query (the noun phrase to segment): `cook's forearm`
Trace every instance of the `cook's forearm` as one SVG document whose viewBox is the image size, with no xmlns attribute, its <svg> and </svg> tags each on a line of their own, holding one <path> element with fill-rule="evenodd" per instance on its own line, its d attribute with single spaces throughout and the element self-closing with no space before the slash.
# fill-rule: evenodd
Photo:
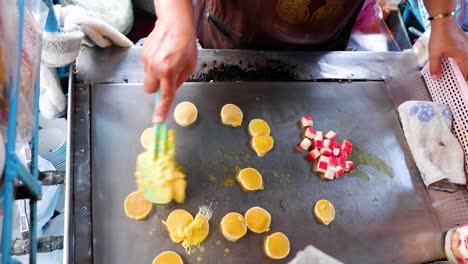
<svg viewBox="0 0 468 264">
<path fill-rule="evenodd" d="M 174 21 L 174 23 L 182 24 L 187 25 L 187 28 L 193 29 L 194 20 L 193 15 L 193 6 L 191 0 L 154 0 L 155 11 L 158 19 L 170 19 Z"/>
<path fill-rule="evenodd" d="M 457 4 L 458 0 L 423 0 L 430 17 L 449 13 L 455 11 Z M 454 16 L 448 16 L 450 17 L 445 17 L 441 19 L 431 20 L 431 26 L 433 30 L 450 30 L 458 26 Z"/>
<path fill-rule="evenodd" d="M 457 4 L 457 0 L 424 0 L 424 3 L 427 10 L 429 14 L 429 16 L 435 16 L 441 14 L 449 13 L 450 12 L 455 11 Z"/>
</svg>

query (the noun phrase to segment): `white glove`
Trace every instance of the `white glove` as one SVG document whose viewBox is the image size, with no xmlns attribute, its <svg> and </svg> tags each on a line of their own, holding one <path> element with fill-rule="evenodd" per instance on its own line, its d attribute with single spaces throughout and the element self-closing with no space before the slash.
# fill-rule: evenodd
<svg viewBox="0 0 468 264">
<path fill-rule="evenodd" d="M 65 112 L 66 104 L 66 100 L 59 83 L 55 67 L 61 67 L 74 62 L 78 55 L 82 44 L 86 44 L 92 46 L 107 47 L 113 44 L 126 48 L 133 46 L 133 43 L 127 38 L 91 12 L 85 10 L 78 6 L 69 6 L 63 7 L 55 4 L 54 9 L 61 31 L 59 32 L 43 32 L 42 64 L 41 67 L 41 88 L 40 109 L 44 116 L 50 118 L 55 118 L 61 116 Z"/>
</svg>

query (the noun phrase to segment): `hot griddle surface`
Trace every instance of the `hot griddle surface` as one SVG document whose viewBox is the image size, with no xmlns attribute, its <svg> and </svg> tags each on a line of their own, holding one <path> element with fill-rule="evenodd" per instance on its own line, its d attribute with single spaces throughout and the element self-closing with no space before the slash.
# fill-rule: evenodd
<svg viewBox="0 0 468 264">
<path fill-rule="evenodd" d="M 189 182 L 185 204 L 156 207 L 145 221 L 135 221 L 126 217 L 123 208 L 123 201 L 128 194 L 136 189 L 134 173 L 136 156 L 143 151 L 139 141 L 141 132 L 150 125 L 154 97 L 144 93 L 141 85 L 119 84 L 100 84 L 91 86 L 92 227 L 94 263 L 150 263 L 161 251 L 172 250 L 181 254 L 186 263 L 197 263 L 197 257 L 201 257 L 201 263 L 273 263 L 262 253 L 262 241 L 267 234 L 257 235 L 250 233 L 236 243 L 225 241 L 219 230 L 219 222 L 226 213 L 233 211 L 243 213 L 252 206 L 262 206 L 272 214 L 271 232 L 282 231 L 291 239 L 291 253 L 286 260 L 277 262 L 285 263 L 294 257 L 297 251 L 310 244 L 346 263 L 395 263 L 422 262 L 427 259 L 437 259 L 442 239 L 440 230 L 424 188 L 408 150 L 396 113 L 385 91 L 383 82 L 360 82 L 344 83 L 322 82 L 266 83 L 188 83 L 179 89 L 175 103 L 187 100 L 198 106 L 199 118 L 195 125 L 184 129 L 174 124 L 171 111 L 169 126 L 176 129 L 176 160 L 186 168 Z M 370 174 L 369 180 L 357 177 L 347 177 L 331 182 L 324 182 L 311 172 L 311 165 L 303 159 L 303 155 L 294 150 L 301 132 L 296 123 L 305 113 L 314 116 L 316 128 L 325 131 L 332 129 L 342 138 L 350 139 L 357 146 L 385 160 L 395 174 L 390 177 L 373 168 L 364 167 Z M 173 209 L 182 208 L 196 215 L 199 205 L 211 204 L 214 211 L 210 224 L 210 233 L 203 245 L 205 252 L 198 250 L 190 256 L 186 255 L 182 247 L 172 242 L 161 222 Z M 262 117 L 270 124 L 275 142 L 274 150 L 263 158 L 258 158 L 249 147 L 249 138 L 246 128 L 249 120 Z M 231 187 L 223 187 L 223 178 L 235 175 L 236 167 L 249 167 L 256 167 L 264 176 L 265 188 L 262 192 L 248 193 L 242 192 L 236 183 Z M 235 103 L 243 109 L 244 121 L 242 128 L 230 128 L 220 124 L 219 111 L 225 103 Z M 329 199 L 336 207 L 336 220 L 329 226 L 317 224 L 312 213 L 313 204 L 320 199 Z"/>
</svg>

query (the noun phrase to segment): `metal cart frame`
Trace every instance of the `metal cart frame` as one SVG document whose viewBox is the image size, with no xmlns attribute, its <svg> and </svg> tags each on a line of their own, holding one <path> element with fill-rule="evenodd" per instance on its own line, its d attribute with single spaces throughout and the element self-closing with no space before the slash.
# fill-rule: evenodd
<svg viewBox="0 0 468 264">
<path fill-rule="evenodd" d="M 309 83 L 354 83 L 383 82 L 394 109 L 400 104 L 408 100 L 431 100 L 417 64 L 415 56 L 410 52 L 389 52 L 385 53 L 365 52 L 339 52 L 321 53 L 225 50 L 200 50 L 197 70 L 188 81 L 193 83 L 222 82 L 259 82 L 259 86 L 265 86 L 260 82 L 270 82 L 273 86 L 274 82 Z M 71 71 L 68 121 L 69 119 L 69 149 L 67 163 L 66 196 L 65 259 L 71 263 L 90 263 L 97 261 L 94 251 L 96 244 L 95 236 L 103 233 L 96 227 L 103 219 L 96 219 L 92 211 L 97 212 L 93 205 L 93 184 L 98 184 L 104 180 L 93 181 L 93 149 L 97 143 L 92 137 L 93 124 L 93 100 L 103 95 L 92 89 L 118 90 L 121 86 L 141 85 L 144 71 L 140 56 L 141 47 L 134 47 L 125 51 L 117 48 L 106 49 L 92 48 L 83 48 L 77 62 L 76 68 Z M 427 250 L 426 255 L 421 257 L 409 256 L 413 260 L 417 259 L 428 261 L 443 258 L 443 251 L 441 245 L 443 231 L 448 228 L 440 224 L 438 210 L 434 210 L 433 204 L 437 203 L 437 198 L 424 188 L 411 158 L 408 158 L 408 169 L 412 171 L 412 180 L 420 182 L 413 196 L 426 201 L 428 208 L 424 209 L 424 213 L 416 211 L 410 213 L 421 217 L 430 217 L 424 221 L 431 222 L 431 231 L 427 231 L 434 240 Z M 405 157 L 410 157 L 409 150 L 404 146 Z M 192 91 L 189 96 L 195 96 Z"/>
</svg>

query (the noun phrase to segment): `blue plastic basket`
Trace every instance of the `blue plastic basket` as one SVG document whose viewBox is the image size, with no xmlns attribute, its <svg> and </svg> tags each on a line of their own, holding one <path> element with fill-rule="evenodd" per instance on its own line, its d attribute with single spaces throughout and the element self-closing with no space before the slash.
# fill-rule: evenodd
<svg viewBox="0 0 468 264">
<path fill-rule="evenodd" d="M 421 25 L 426 29 L 428 28 L 430 24 L 428 20 L 429 15 L 425 7 L 424 8 L 423 0 L 408 0 L 409 5 L 408 8 L 413 14 Z M 468 0 L 460 0 L 458 3 L 457 9 L 455 10 L 457 22 L 461 26 L 464 31 L 468 32 Z"/>
</svg>

